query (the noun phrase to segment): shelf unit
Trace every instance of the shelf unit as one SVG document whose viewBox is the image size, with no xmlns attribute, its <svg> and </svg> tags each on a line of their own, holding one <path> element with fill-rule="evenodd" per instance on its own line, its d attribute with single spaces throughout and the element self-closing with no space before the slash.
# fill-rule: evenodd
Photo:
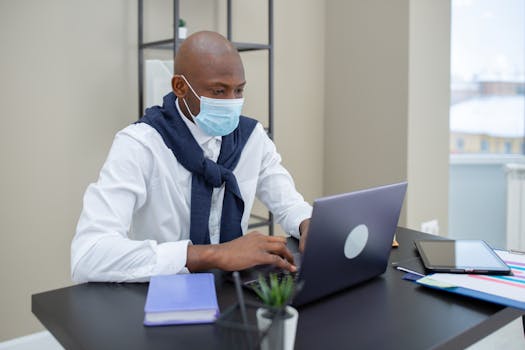
<svg viewBox="0 0 525 350">
<path fill-rule="evenodd" d="M 144 107 L 144 51 L 150 49 L 173 51 L 173 58 L 179 46 L 184 41 L 178 37 L 178 25 L 180 17 L 180 8 L 179 0 L 173 0 L 173 37 L 168 39 L 148 42 L 144 42 L 144 0 L 138 0 L 138 68 L 139 118 L 143 115 Z M 230 40 L 239 52 L 258 51 L 268 51 L 268 124 L 266 130 L 270 138 L 273 139 L 274 126 L 273 103 L 274 105 L 273 82 L 274 69 L 273 64 L 274 57 L 273 36 L 273 0 L 268 0 L 268 44 L 238 42 L 232 41 L 232 0 L 227 0 L 226 5 L 226 9 L 227 39 Z M 270 211 L 267 217 L 251 214 L 251 222 L 249 226 L 250 229 L 267 226 L 270 235 L 274 234 L 273 216 Z"/>
</svg>

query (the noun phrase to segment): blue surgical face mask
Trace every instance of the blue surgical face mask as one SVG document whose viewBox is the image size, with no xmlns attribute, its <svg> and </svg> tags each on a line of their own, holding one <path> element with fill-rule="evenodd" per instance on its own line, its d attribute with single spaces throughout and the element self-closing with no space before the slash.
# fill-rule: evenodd
<svg viewBox="0 0 525 350">
<path fill-rule="evenodd" d="M 224 136 L 229 134 L 237 128 L 244 101 L 244 98 L 234 99 L 216 99 L 203 96 L 198 96 L 185 77 L 181 75 L 194 94 L 200 101 L 200 111 L 198 115 L 194 116 L 184 98 L 183 101 L 188 111 L 200 129 L 210 136 Z"/>
</svg>

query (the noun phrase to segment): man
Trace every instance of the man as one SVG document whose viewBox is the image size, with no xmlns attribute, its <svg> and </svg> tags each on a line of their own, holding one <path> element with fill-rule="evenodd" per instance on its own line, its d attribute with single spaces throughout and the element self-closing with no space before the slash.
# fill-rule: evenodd
<svg viewBox="0 0 525 350">
<path fill-rule="evenodd" d="M 172 82 L 173 92 L 165 96 L 163 106 L 149 108 L 139 122 L 125 128 L 117 134 L 97 182 L 89 186 L 84 197 L 84 205 L 71 248 L 71 267 L 73 281 L 146 281 L 151 275 L 199 271 L 215 268 L 231 271 L 244 269 L 261 264 L 272 264 L 292 272 L 296 270 L 291 252 L 286 248 L 286 238 L 264 235 L 257 232 L 246 233 L 251 209 L 256 195 L 273 213 L 276 219 L 290 235 L 301 238 L 299 249 L 303 248 L 312 208 L 295 189 L 291 176 L 280 164 L 281 158 L 261 125 L 251 118 L 239 117 L 243 102 L 244 70 L 240 56 L 232 44 L 219 34 L 212 32 L 199 32 L 187 38 L 181 46 L 175 59 L 175 72 Z"/>
</svg>

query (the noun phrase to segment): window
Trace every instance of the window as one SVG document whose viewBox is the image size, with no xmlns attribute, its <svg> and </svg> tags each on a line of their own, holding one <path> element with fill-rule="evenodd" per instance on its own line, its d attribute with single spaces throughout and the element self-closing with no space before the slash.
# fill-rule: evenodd
<svg viewBox="0 0 525 350">
<path fill-rule="evenodd" d="M 489 151 L 489 141 L 484 139 L 485 140 L 481 140 L 480 147 L 480 152 L 481 152 L 485 153 Z"/>
<path fill-rule="evenodd" d="M 456 147 L 458 152 L 462 152 L 464 149 L 464 139 L 460 137 L 456 141 Z"/>
<path fill-rule="evenodd" d="M 451 57 L 451 89 L 450 128 L 451 136 L 463 135 L 468 148 L 451 145 L 451 153 L 523 153 L 523 147 L 517 147 L 524 139 L 525 101 L 525 0 L 452 0 Z"/>
<path fill-rule="evenodd" d="M 525 0 L 451 0 L 451 76 L 449 198 L 449 239 L 484 239 L 493 247 L 507 247 L 507 214 L 519 209 L 507 204 L 507 176 L 504 164 L 525 162 L 524 130 L 525 112 Z M 459 148 L 458 139 L 463 138 L 463 148 Z"/>
<path fill-rule="evenodd" d="M 512 143 L 509 141 L 505 141 L 504 144 L 504 148 L 503 152 L 507 154 L 513 153 L 512 152 Z"/>
</svg>

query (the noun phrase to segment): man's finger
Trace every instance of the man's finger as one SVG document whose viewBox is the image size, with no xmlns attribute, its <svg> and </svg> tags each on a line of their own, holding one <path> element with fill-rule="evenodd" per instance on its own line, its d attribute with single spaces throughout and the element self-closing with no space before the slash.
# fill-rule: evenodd
<svg viewBox="0 0 525 350">
<path fill-rule="evenodd" d="M 268 243 L 265 248 L 265 250 L 274 254 L 278 255 L 282 257 L 291 263 L 295 262 L 294 261 L 293 255 L 289 249 L 288 249 L 284 243 L 271 242 L 273 243 Z"/>
<path fill-rule="evenodd" d="M 280 268 L 287 270 L 291 272 L 296 272 L 297 270 L 296 266 L 292 264 L 278 255 L 272 254 L 268 254 L 270 258 L 271 259 L 267 262 L 269 263 Z"/>
<path fill-rule="evenodd" d="M 286 237 L 282 236 L 266 236 L 267 241 L 272 242 L 277 242 L 286 243 L 287 239 Z"/>
</svg>

